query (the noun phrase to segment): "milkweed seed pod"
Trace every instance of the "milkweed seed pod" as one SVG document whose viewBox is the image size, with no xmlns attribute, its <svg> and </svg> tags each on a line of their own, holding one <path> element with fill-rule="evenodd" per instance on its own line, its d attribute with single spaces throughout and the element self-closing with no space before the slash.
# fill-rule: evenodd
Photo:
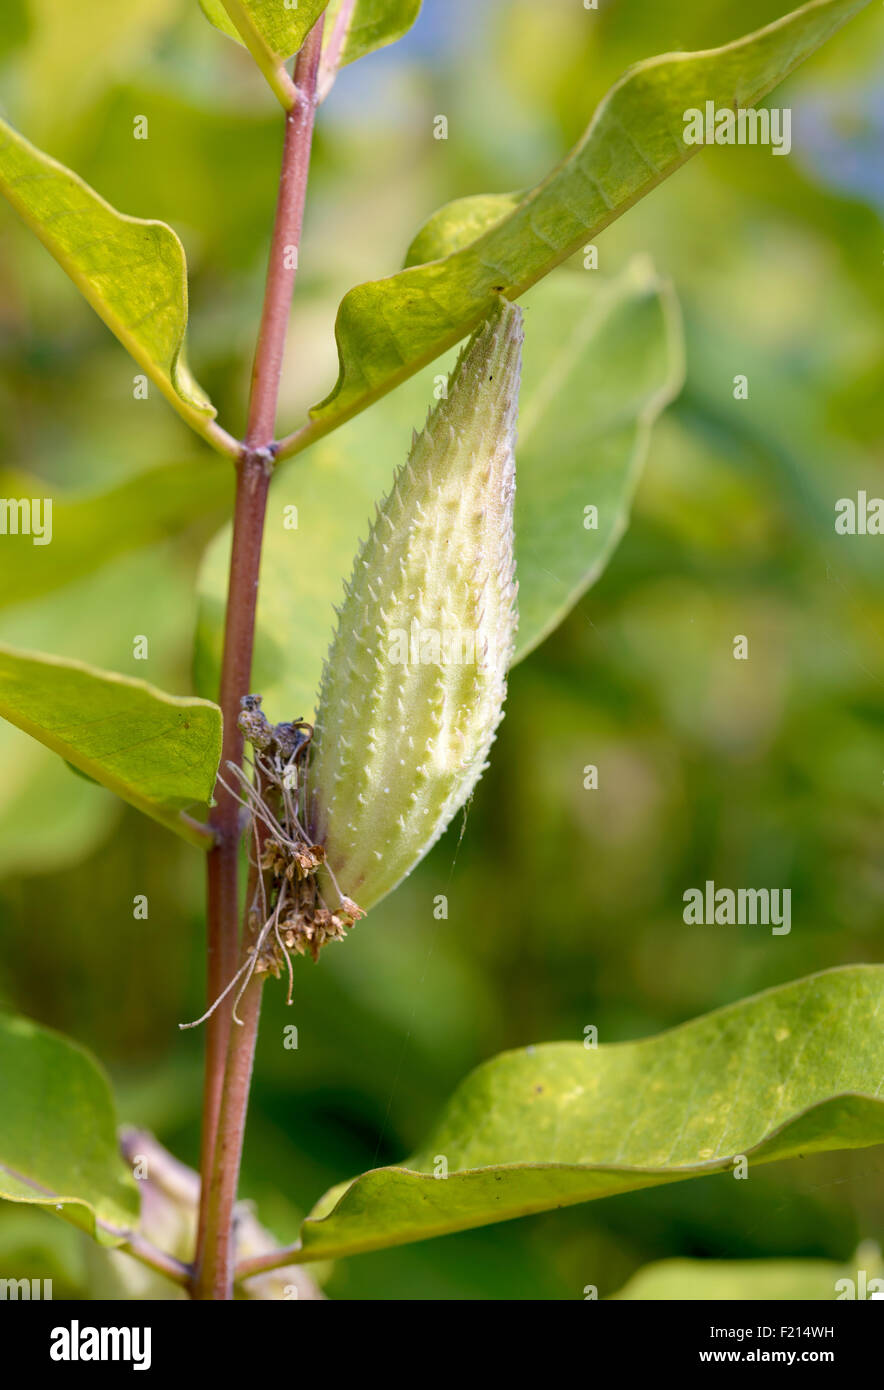
<svg viewBox="0 0 884 1390">
<path fill-rule="evenodd" d="M 468 798 L 484 768 L 502 713 L 516 624 L 513 515 L 515 483 L 514 451 L 522 341 L 521 312 L 504 300 L 463 351 L 448 382 L 447 397 L 436 405 L 380 508 L 354 566 L 323 675 L 308 784 L 313 838 L 324 846 L 331 888 L 368 908 L 390 892 L 421 860 Z"/>
</svg>

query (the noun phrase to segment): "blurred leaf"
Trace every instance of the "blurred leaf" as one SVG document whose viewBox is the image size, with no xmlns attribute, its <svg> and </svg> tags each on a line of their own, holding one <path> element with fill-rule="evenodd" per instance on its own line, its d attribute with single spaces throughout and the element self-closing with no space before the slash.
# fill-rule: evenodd
<svg viewBox="0 0 884 1390">
<path fill-rule="evenodd" d="M 144 682 L 58 658 L 18 651 L 0 645 L 0 714 L 129 803 L 203 849 L 208 847 L 208 837 L 180 813 L 205 805 L 211 797 L 221 750 L 221 710 L 206 700 L 170 696 Z"/>
<path fill-rule="evenodd" d="M 520 660 L 555 626 L 602 571 L 625 528 L 631 499 L 644 459 L 652 421 L 680 384 L 682 368 L 678 311 L 671 291 L 661 285 L 646 261 L 639 260 L 612 282 L 590 274 L 553 277 L 528 297 L 517 451 L 516 544 L 520 619 L 515 660 Z M 374 409 L 338 438 L 324 441 L 296 468 L 281 471 L 274 480 L 265 537 L 252 684 L 279 719 L 312 711 L 343 588 L 375 502 L 388 490 L 397 461 L 407 453 L 408 431 L 425 409 L 435 381 L 429 375 Z M 218 688 L 230 537 L 229 526 L 209 547 L 201 576 L 196 686 L 203 693 Z M 584 505 L 598 505 L 599 529 L 584 529 Z M 285 527 L 286 509 L 299 520 L 297 530 Z"/>
<path fill-rule="evenodd" d="M 121 215 L 71 171 L 40 151 L 0 120 L 0 190 L 147 375 L 195 430 L 208 437 L 221 433 L 211 423 L 216 412 L 187 368 L 184 345 L 188 313 L 188 291 L 184 250 L 176 234 L 163 223 Z"/>
<path fill-rule="evenodd" d="M 652 426 L 661 411 L 680 389 L 684 369 L 678 304 L 670 287 L 660 283 L 649 263 L 639 258 L 615 281 L 593 280 L 588 287 L 577 274 L 554 276 L 542 289 L 529 316 L 524 353 L 525 390 L 520 411 L 517 452 L 516 547 L 519 588 L 519 627 L 515 660 L 521 660 L 560 623 L 581 595 L 599 578 L 626 529 L 632 497 L 645 462 Z M 597 507 L 597 528 L 585 530 L 585 506 Z"/>
<path fill-rule="evenodd" d="M 28 474 L 0 468 L 0 493 L 4 498 L 52 498 L 51 544 L 35 546 L 32 535 L 5 536 L 5 545 L 12 561 L 5 571 L 0 606 L 10 605 L 49 592 L 105 565 L 117 555 L 149 545 L 179 531 L 198 518 L 218 512 L 232 501 L 233 477 L 210 460 L 190 461 L 183 464 L 165 465 L 140 474 L 103 493 L 82 495 L 59 493 L 51 483 Z"/>
<path fill-rule="evenodd" d="M 253 345 L 256 303 L 228 280 L 231 269 L 265 268 L 266 242 L 274 189 L 279 177 L 279 115 L 275 103 L 261 101 L 246 106 L 234 97 L 209 101 L 169 80 L 160 87 L 151 72 L 138 68 L 129 81 L 110 90 L 93 118 L 101 136 L 77 151 L 77 168 L 93 187 L 112 190 L 114 204 L 141 213 L 172 209 L 176 226 L 187 229 L 192 283 L 204 272 L 211 274 L 212 294 L 201 301 L 197 317 L 195 298 L 192 309 L 193 350 L 207 366 Z M 137 159 L 132 156 L 132 111 L 150 113 L 151 139 L 137 143 Z M 236 198 L 219 196 L 221 169 L 225 188 L 236 188 Z M 216 36 L 208 31 L 203 42 L 217 49 Z M 213 390 L 218 395 L 231 389 L 221 382 Z"/>
<path fill-rule="evenodd" d="M 26 0 L 5 0 L 0 15 L 0 58 L 4 56 L 25 42 L 29 31 L 29 16 Z"/>
<path fill-rule="evenodd" d="M 586 1049 L 582 1043 L 553 1043 L 505 1053 L 477 1069 L 457 1090 L 429 1144 L 404 1166 L 373 1170 L 328 1192 L 303 1225 L 301 1259 L 331 1258 L 394 1245 L 654 1185 L 731 1169 L 737 1155 L 756 1163 L 839 1148 L 857 1148 L 884 1142 L 884 1099 L 881 1095 L 881 1006 L 884 999 L 884 966 L 851 966 L 830 971 L 762 993 L 653 1038 Z M 440 1155 L 447 1161 L 448 1178 L 433 1175 Z"/>
<path fill-rule="evenodd" d="M 102 1244 L 120 1244 L 126 1232 L 138 1222 L 139 1202 L 136 1184 L 117 1147 L 115 1107 L 106 1077 L 90 1054 L 75 1044 L 20 1017 L 0 1013 L 0 1091 L 4 1097 L 0 1127 L 0 1197 L 17 1202 L 36 1204 L 54 1209 L 63 1204 L 63 1216 L 91 1234 Z"/>
<path fill-rule="evenodd" d="M 7 1203 L 3 1206 L 0 1224 L 0 1262 L 5 1270 L 15 1269 L 18 1278 L 52 1278 L 54 1299 L 85 1296 L 85 1251 L 97 1248 L 82 1240 L 80 1231 L 63 1221 L 46 1220 L 45 1215 L 37 1206 Z"/>
<path fill-rule="evenodd" d="M 869 0 L 814 0 L 809 4 L 769 26 L 724 47 L 699 53 L 666 55 L 637 64 L 608 92 L 581 141 L 552 173 L 513 207 L 507 198 L 488 200 L 491 226 L 467 246 L 460 245 L 456 214 L 446 214 L 447 230 L 461 247 L 445 258 L 352 288 L 340 305 L 335 327 L 341 371 L 333 392 L 310 411 L 311 423 L 284 442 L 281 457 L 300 449 L 360 411 L 464 337 L 489 313 L 497 293 L 514 299 L 585 244 L 689 159 L 698 147 L 684 144 L 682 112 L 712 99 L 717 107 L 752 106 L 867 4 Z M 461 209 L 475 225 L 477 205 L 472 198 Z"/>
<path fill-rule="evenodd" d="M 118 808 L 115 802 L 84 777 L 74 777 L 72 767 L 33 740 L 27 739 L 12 725 L 0 721 L 0 747 L 6 772 L 0 796 L 0 875 L 44 873 L 64 869 L 78 862 L 110 829 Z"/>
<path fill-rule="evenodd" d="M 173 23 L 182 6 L 179 0 L 89 0 L 88 10 L 64 0 L 3 0 L 4 19 L 9 9 L 25 8 L 29 21 L 28 44 L 21 54 L 22 90 L 17 95 L 23 114 L 21 123 L 39 143 L 48 137 L 66 147 L 84 106 L 116 76 L 126 62 L 143 67 L 160 34 Z M 47 93 L 64 90 L 64 101 L 47 100 Z M 131 116 L 127 123 L 131 135 Z"/>
<path fill-rule="evenodd" d="M 855 1292 L 861 1283 L 866 1290 L 871 1280 L 878 1279 L 880 1288 L 884 1289 L 884 1282 L 879 1279 L 884 1272 L 879 1249 L 870 1243 L 860 1247 L 852 1265 L 820 1260 L 742 1260 L 728 1261 L 681 1259 L 664 1260 L 641 1268 L 613 1298 L 628 1301 L 683 1301 L 732 1300 L 736 1301 L 837 1300 L 848 1286 L 840 1281 L 852 1281 Z M 863 1282 L 859 1277 L 861 1269 L 865 1273 Z"/>
<path fill-rule="evenodd" d="M 344 66 L 374 51 L 397 41 L 413 26 L 420 12 L 421 0 L 331 0 L 327 10 L 324 35 L 324 48 L 336 36 L 338 22 L 346 25 L 337 66 Z"/>
</svg>

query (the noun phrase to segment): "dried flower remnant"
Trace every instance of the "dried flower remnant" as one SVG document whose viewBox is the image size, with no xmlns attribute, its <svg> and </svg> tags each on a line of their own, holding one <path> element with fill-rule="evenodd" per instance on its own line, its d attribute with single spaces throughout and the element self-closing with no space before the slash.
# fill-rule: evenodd
<svg viewBox="0 0 884 1390">
<path fill-rule="evenodd" d="M 291 975 L 288 952 L 310 953 L 315 961 L 325 942 L 341 939 L 362 913 L 359 907 L 336 892 L 337 908 L 333 912 L 324 899 L 315 875 L 326 859 L 323 847 L 313 841 L 304 829 L 304 787 L 299 765 L 311 742 L 313 728 L 303 720 L 271 725 L 260 708 L 260 696 L 245 696 L 238 724 L 254 751 L 252 783 L 242 773 L 238 779 L 252 819 L 251 854 L 257 870 L 255 894 L 249 910 L 249 926 L 254 942 L 252 953 L 256 972 L 280 975 L 284 959 Z"/>
<path fill-rule="evenodd" d="M 292 1003 L 293 978 L 290 953 L 310 954 L 315 962 L 323 945 L 332 940 L 340 940 L 363 913 L 359 906 L 336 890 L 334 911 L 327 905 L 316 876 L 326 857 L 322 846 L 313 842 L 303 829 L 305 789 L 300 765 L 312 738 L 312 726 L 302 719 L 272 725 L 262 711 L 260 695 L 243 696 L 237 726 L 252 746 L 251 775 L 230 761 L 226 768 L 238 783 L 234 789 L 219 775 L 219 780 L 242 805 L 250 820 L 250 855 L 254 888 L 246 919 L 248 948 L 242 966 L 202 1018 L 181 1027 L 193 1027 L 205 1020 L 239 982 L 232 1017 L 238 1022 L 237 1005 L 253 975 L 272 974 L 277 979 L 286 967 L 289 983 L 287 1002 Z"/>
</svg>

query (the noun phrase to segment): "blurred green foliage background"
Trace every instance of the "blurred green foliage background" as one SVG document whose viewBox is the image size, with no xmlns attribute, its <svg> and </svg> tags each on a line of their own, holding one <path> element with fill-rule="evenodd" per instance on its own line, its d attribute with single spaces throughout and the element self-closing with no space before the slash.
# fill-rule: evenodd
<svg viewBox="0 0 884 1390">
<path fill-rule="evenodd" d="M 493 762 L 469 810 L 405 885 L 316 966 L 299 964 L 292 1010 L 279 987 L 267 990 L 242 1188 L 280 1238 L 294 1238 L 299 1217 L 330 1184 L 416 1148 L 459 1078 L 495 1051 L 540 1040 L 577 1039 L 594 1023 L 602 1042 L 644 1036 L 766 987 L 842 962 L 883 960 L 881 810 L 884 775 L 884 574 L 880 538 L 835 536 L 834 501 L 861 488 L 882 496 L 884 101 L 874 87 L 884 26 L 880 8 L 864 13 L 772 98 L 793 108 L 793 155 L 743 147 L 708 150 L 599 238 L 602 274 L 644 250 L 674 283 L 687 321 L 688 385 L 656 431 L 630 530 L 604 576 L 553 637 L 516 670 Z M 395 270 L 423 218 L 453 196 L 527 186 L 541 177 L 579 136 L 600 97 L 629 63 L 665 50 L 717 46 L 787 11 L 785 0 L 603 0 L 595 13 L 570 0 L 430 0 L 408 40 L 345 71 L 320 115 L 282 411 L 288 428 L 335 380 L 334 309 L 351 284 Z M 190 359 L 230 429 L 241 432 L 280 152 L 279 110 L 245 55 L 206 25 L 195 0 L 5 0 L 0 19 L 0 92 L 6 118 L 126 212 L 165 219 L 183 236 L 191 271 Z M 202 1036 L 176 1027 L 203 1010 L 203 866 L 200 857 L 5 725 L 0 733 L 0 1001 L 88 1044 L 110 1069 L 124 1120 L 149 1127 L 183 1160 L 197 1161 Z M 345 1298 L 581 1298 L 587 1283 L 609 1296 L 646 1262 L 672 1256 L 849 1258 L 859 1240 L 884 1238 L 884 1158 L 873 1149 L 762 1168 L 745 1184 L 718 1176 L 338 1263 L 327 1291 Z M 203 449 L 159 398 L 133 403 L 133 365 L 29 233 L 0 208 L 0 463 L 79 492 L 102 492 L 152 465 L 204 458 Z M 190 690 L 197 564 L 231 501 L 220 460 L 200 520 L 39 599 L 0 606 L 0 639 L 137 674 L 180 694 Z M 79 1236 L 39 1211 L 0 1209 L 0 1266 L 56 1280 L 56 1297 L 97 1287 Z M 685 926 L 681 894 L 710 877 L 719 885 L 791 887 L 793 932 Z M 132 637 L 150 635 L 150 663 L 132 660 Z M 732 660 L 736 633 L 750 636 L 750 661 Z M 132 141 L 133 116 L 148 115 L 150 139 Z M 585 764 L 600 766 L 599 791 L 583 790 Z M 732 399 L 735 374 L 749 376 L 749 401 Z M 149 921 L 132 919 L 134 895 L 148 895 Z M 449 140 L 431 138 L 436 114 L 449 116 Z M 283 1025 L 299 1027 L 299 1050 L 283 1049 Z M 433 918 L 438 893 L 449 895 L 449 919 Z"/>
</svg>

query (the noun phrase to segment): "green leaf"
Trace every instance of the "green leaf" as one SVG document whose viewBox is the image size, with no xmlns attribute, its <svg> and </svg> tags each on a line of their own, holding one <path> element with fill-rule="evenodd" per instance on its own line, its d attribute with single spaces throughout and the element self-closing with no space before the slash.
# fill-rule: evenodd
<svg viewBox="0 0 884 1390">
<path fill-rule="evenodd" d="M 21 651 L 0 644 L 0 714 L 109 790 L 201 848 L 209 848 L 209 837 L 183 813 L 201 809 L 211 798 L 221 749 L 221 712 L 208 701 L 170 696 L 140 680 L 90 668 L 84 664 Z"/>
<path fill-rule="evenodd" d="M 45 499 L 51 499 L 51 544 L 35 544 L 33 535 L 7 533 L 3 540 L 10 559 L 0 596 L 0 606 L 8 606 L 49 592 L 103 567 L 118 555 L 152 544 L 179 531 L 196 520 L 231 511 L 234 478 L 211 460 L 193 460 L 182 464 L 164 465 L 135 476 L 102 493 L 60 493 L 54 484 L 26 473 L 0 468 L 0 495 L 5 499 L 38 499 L 41 504 L 39 516 L 45 518 Z M 21 511 L 9 513 L 19 524 Z"/>
<path fill-rule="evenodd" d="M 417 233 L 406 254 L 405 267 L 419 266 L 431 261 L 443 259 L 466 247 L 517 210 L 521 202 L 530 195 L 530 191 L 524 192 L 474 195 L 452 201 L 436 211 Z"/>
<path fill-rule="evenodd" d="M 185 667 L 196 615 L 190 601 L 182 603 L 182 593 L 193 585 L 192 564 L 178 544 L 167 542 L 122 555 L 46 595 L 1 611 L 0 640 L 12 647 L 44 651 L 139 677 L 146 667 L 134 657 L 131 634 L 146 633 L 150 642 L 150 672 L 155 684 L 175 690 Z M 0 765 L 4 770 L 0 785 L 0 875 L 35 875 L 61 871 L 81 861 L 109 833 L 125 806 L 101 787 L 73 773 L 64 759 L 13 725 L 0 718 Z M 50 546 L 37 548 L 48 563 L 57 539 Z M 228 471 L 211 465 L 213 472 L 222 479 Z M 16 539 L 8 535 L 1 544 L 12 547 Z"/>
<path fill-rule="evenodd" d="M 328 0 L 301 0 L 291 8 L 283 0 L 200 0 L 201 7 L 209 20 L 224 33 L 246 47 L 284 107 L 290 110 L 295 95 L 294 86 L 283 63 L 300 50 L 309 32 L 326 7 Z"/>
<path fill-rule="evenodd" d="M 119 1245 L 137 1222 L 139 1209 L 137 1186 L 120 1153 L 117 1142 L 114 1106 L 108 1080 L 88 1052 L 57 1034 L 19 1017 L 0 1013 L 0 1093 L 4 1099 L 0 1116 L 0 1198 L 49 1207 L 94 1236 L 102 1244 Z"/>
<path fill-rule="evenodd" d="M 520 619 L 515 660 L 527 654 L 559 621 L 604 568 L 626 526 L 630 501 L 644 461 L 652 421 L 680 384 L 682 368 L 679 316 L 672 292 L 660 283 L 647 261 L 641 258 L 610 282 L 591 272 L 555 275 L 528 295 L 517 451 L 516 542 Z M 396 464 L 406 455 L 411 426 L 421 423 L 437 382 L 431 370 L 334 437 L 321 442 L 296 469 L 282 470 L 273 481 L 265 536 L 252 684 L 275 719 L 310 716 L 344 587 L 376 500 L 389 489 Z M 196 662 L 197 688 L 205 693 L 218 689 L 230 540 L 229 526 L 209 548 L 200 578 L 201 599 Z M 599 506 L 598 529 L 584 528 L 584 506 Z M 297 508 L 298 529 L 286 529 L 286 509 Z"/>
<path fill-rule="evenodd" d="M 354 0 L 331 0 L 327 10 L 324 35 L 324 49 L 332 43 L 339 53 L 335 67 L 345 66 L 370 53 L 397 41 L 413 26 L 420 12 L 422 0 Z M 339 41 L 339 25 L 343 32 Z"/>
<path fill-rule="evenodd" d="M 226 0 L 199 0 L 207 18 L 225 34 L 247 47 L 257 41 L 276 62 L 287 60 L 298 52 L 315 22 L 327 7 L 327 0 L 302 0 L 294 7 L 287 6 L 283 0 Z"/>
<path fill-rule="evenodd" d="M 833 1301 L 847 1296 L 855 1299 L 861 1290 L 863 1298 L 876 1289 L 884 1291 L 884 1266 L 879 1248 L 869 1241 L 858 1249 L 853 1260 L 845 1264 L 820 1259 L 715 1261 L 711 1260 L 676 1259 L 657 1262 L 640 1269 L 613 1298 L 628 1301 L 700 1301 L 709 1300 L 760 1301 L 803 1300 Z"/>
<path fill-rule="evenodd" d="M 188 290 L 184 250 L 176 234 L 162 222 L 128 217 L 115 210 L 74 173 L 39 150 L 0 119 L 0 190 L 143 370 L 192 428 L 228 453 L 233 442 L 214 423 L 215 409 L 194 379 L 186 363 L 185 336 L 188 313 Z"/>
<path fill-rule="evenodd" d="M 327 1194 L 303 1225 L 301 1260 L 337 1257 L 409 1242 L 618 1193 L 733 1169 L 734 1158 L 744 1156 L 751 1165 L 808 1153 L 884 1143 L 882 1048 L 884 966 L 851 966 L 828 971 L 754 996 L 653 1038 L 586 1049 L 582 1043 L 559 1042 L 505 1053 L 475 1070 L 455 1093 L 428 1145 L 404 1166 L 373 1170 Z M 448 1178 L 433 1176 L 442 1155 L 448 1163 Z"/>
<path fill-rule="evenodd" d="M 630 69 L 605 97 L 580 142 L 551 174 L 514 205 L 511 198 L 487 200 L 492 226 L 464 245 L 456 209 L 442 218 L 459 249 L 441 258 L 353 288 L 340 304 L 335 327 L 341 371 L 333 392 L 310 411 L 311 423 L 283 442 L 280 457 L 296 452 L 353 416 L 464 337 L 488 314 L 497 293 L 514 299 L 583 246 L 689 159 L 698 147 L 683 143 L 683 112 L 711 100 L 718 107 L 748 107 L 757 102 L 867 4 L 869 0 L 816 0 L 759 31 L 721 48 L 692 54 L 676 53 L 647 60 Z M 475 198 L 460 207 L 474 231 L 479 210 Z M 439 237 L 437 231 L 421 233 L 427 245 Z"/>
</svg>

